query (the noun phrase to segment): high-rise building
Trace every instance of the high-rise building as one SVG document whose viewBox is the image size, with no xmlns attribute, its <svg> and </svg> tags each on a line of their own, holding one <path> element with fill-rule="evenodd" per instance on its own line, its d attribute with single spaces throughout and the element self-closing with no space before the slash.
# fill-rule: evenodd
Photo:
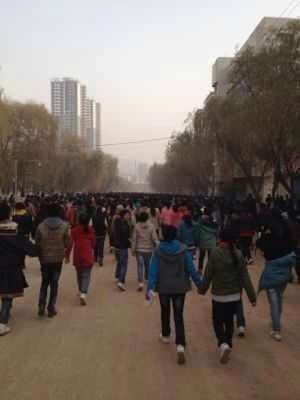
<svg viewBox="0 0 300 400">
<path fill-rule="evenodd" d="M 86 119 L 85 123 L 86 129 L 86 143 L 89 150 L 99 150 L 101 143 L 101 105 L 95 101 L 87 98 L 86 101 L 86 113 L 85 115 Z"/>
<path fill-rule="evenodd" d="M 62 79 L 55 79 L 51 81 L 51 108 L 52 114 L 56 117 L 58 122 L 59 138 L 62 139 L 64 134 L 74 134 L 82 138 L 82 127 L 81 123 L 82 107 L 81 95 L 82 93 L 80 82 L 71 78 L 64 78 Z"/>
<path fill-rule="evenodd" d="M 51 82 L 51 112 L 56 117 L 58 124 L 59 141 L 63 140 L 64 136 L 68 134 L 76 135 L 84 141 L 86 146 L 87 150 L 95 150 L 100 148 L 101 142 L 101 105 L 87 97 L 87 89 L 85 85 L 81 85 L 79 81 L 71 78 L 64 78 L 60 79 L 53 79 Z"/>
<path fill-rule="evenodd" d="M 95 138 L 96 150 L 100 150 L 101 142 L 101 104 L 98 102 L 96 102 L 96 123 Z"/>
</svg>

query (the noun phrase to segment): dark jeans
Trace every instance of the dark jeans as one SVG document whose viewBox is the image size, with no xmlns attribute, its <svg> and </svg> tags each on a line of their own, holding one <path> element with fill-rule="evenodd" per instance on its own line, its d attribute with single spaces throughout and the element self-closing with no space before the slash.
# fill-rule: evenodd
<svg viewBox="0 0 300 400">
<path fill-rule="evenodd" d="M 246 324 L 244 312 L 243 303 L 242 298 L 241 300 L 237 302 L 236 309 L 236 317 L 237 327 L 246 327 Z"/>
<path fill-rule="evenodd" d="M 58 294 L 58 284 L 62 269 L 62 263 L 54 263 L 52 264 L 43 264 L 41 267 L 42 280 L 40 292 L 39 302 L 39 306 L 44 307 L 46 306 L 47 300 L 48 288 L 50 285 L 50 296 L 48 306 L 48 311 L 54 311 L 56 303 Z"/>
<path fill-rule="evenodd" d="M 92 268 L 81 268 L 83 269 L 78 269 L 76 270 L 77 274 L 77 280 L 78 284 L 79 292 L 83 294 L 87 294 L 91 278 L 91 274 Z"/>
<path fill-rule="evenodd" d="M 95 254 L 95 261 L 98 262 L 98 261 L 101 262 L 103 261 L 104 250 L 105 240 L 105 236 L 99 236 L 101 237 L 96 237 Z"/>
<path fill-rule="evenodd" d="M 127 272 L 128 262 L 128 249 L 116 249 L 116 259 L 117 263 L 115 276 L 118 281 L 124 284 L 125 282 Z"/>
<path fill-rule="evenodd" d="M 234 314 L 236 313 L 237 307 L 238 302 L 227 302 L 225 303 L 213 301 L 212 302 L 212 308 L 213 324 L 215 332 L 218 342 L 218 346 L 225 343 L 232 347 L 232 340 L 234 332 Z"/>
<path fill-rule="evenodd" d="M 199 258 L 199 264 L 198 269 L 202 271 L 204 267 L 204 262 L 206 254 L 207 252 L 207 255 L 208 259 L 211 253 L 211 249 L 200 249 Z"/>
<path fill-rule="evenodd" d="M 7 324 L 10 318 L 10 312 L 12 305 L 13 299 L 11 298 L 2 298 L 2 302 L 0 314 L 0 323 L 3 324 Z"/>
<path fill-rule="evenodd" d="M 248 260 L 252 257 L 251 255 L 251 251 L 252 237 L 240 237 L 239 242 L 239 247 L 243 254 L 243 255 L 247 261 Z"/>
<path fill-rule="evenodd" d="M 161 309 L 161 314 L 162 336 L 165 337 L 169 337 L 171 333 L 170 322 L 171 302 L 172 300 L 174 317 L 176 336 L 176 345 L 180 345 L 184 346 L 186 345 L 185 336 L 185 332 L 183 316 L 184 307 L 185 299 L 185 294 L 181 294 L 167 295 L 159 294 Z"/>
</svg>

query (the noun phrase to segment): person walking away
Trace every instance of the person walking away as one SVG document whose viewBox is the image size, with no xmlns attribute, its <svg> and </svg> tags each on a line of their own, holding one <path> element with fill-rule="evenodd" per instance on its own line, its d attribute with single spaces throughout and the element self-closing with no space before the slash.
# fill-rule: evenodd
<svg viewBox="0 0 300 400">
<path fill-rule="evenodd" d="M 234 232 L 225 229 L 220 235 L 220 244 L 212 252 L 208 261 L 199 293 L 204 295 L 212 284 L 212 308 L 213 324 L 218 343 L 218 347 L 220 352 L 220 362 L 224 364 L 228 362 L 231 350 L 234 331 L 234 315 L 241 299 L 241 292 L 244 288 L 252 305 L 256 306 L 256 295 L 246 267 L 246 263 L 241 251 L 236 248 L 234 243 L 236 239 Z"/>
<path fill-rule="evenodd" d="M 104 249 L 105 241 L 107 230 L 107 223 L 105 210 L 103 210 L 102 205 L 100 204 L 99 203 L 95 214 L 92 219 L 92 222 L 96 237 L 95 254 L 95 261 L 101 268 L 103 265 Z"/>
<path fill-rule="evenodd" d="M 17 202 L 15 206 L 15 211 L 12 220 L 13 222 L 17 223 L 18 226 L 17 230 L 19 235 L 23 235 L 24 236 L 28 239 L 30 239 L 30 235 L 32 235 L 33 231 L 33 221 L 32 217 L 28 211 L 27 211 L 24 203 L 22 202 Z M 23 266 L 24 270 L 26 268 L 25 263 L 25 258 L 24 256 Z"/>
<path fill-rule="evenodd" d="M 148 275 L 150 262 L 155 245 L 158 243 L 158 239 L 155 227 L 149 222 L 149 214 L 146 212 L 142 212 L 139 216 L 139 222 L 135 226 L 133 231 L 131 247 L 132 249 L 132 255 L 136 257 L 137 263 L 138 283 L 139 281 L 138 291 L 142 291 L 144 287 L 144 280 L 148 281 Z"/>
<path fill-rule="evenodd" d="M 184 306 L 186 294 L 191 290 L 191 284 L 190 279 L 191 277 L 197 287 L 200 287 L 201 281 L 194 267 L 191 255 L 186 246 L 180 243 L 177 239 L 177 230 L 173 226 L 163 225 L 162 230 L 162 234 L 163 238 L 159 246 L 154 252 L 150 265 L 149 278 L 146 296 L 147 301 L 151 298 L 151 293 L 155 290 L 159 295 L 161 311 L 161 322 L 162 328 L 160 338 L 162 342 L 166 344 L 170 343 L 171 330 L 170 321 L 171 301 L 173 306 L 176 335 L 177 357 L 178 364 L 185 364 L 185 349 L 186 343 L 184 323 Z"/>
<path fill-rule="evenodd" d="M 65 251 L 67 249 L 69 242 L 69 228 L 67 223 L 66 223 L 59 217 L 60 213 L 60 207 L 56 204 L 49 204 L 47 208 L 47 217 L 37 228 L 35 239 L 38 250 L 41 267 L 41 271 L 42 279 L 39 298 L 38 311 L 38 315 L 42 318 L 45 314 L 45 309 L 47 304 L 48 290 L 50 286 L 50 294 L 47 308 L 48 310 L 48 317 L 52 318 L 57 315 L 56 304 L 58 295 L 59 281 L 61 274 Z"/>
<path fill-rule="evenodd" d="M 12 220 L 13 222 L 17 223 L 18 227 L 18 233 L 24 235 L 28 240 L 33 231 L 33 221 L 32 217 L 28 211 L 27 210 L 24 203 L 22 202 L 17 202 L 15 206 L 15 211 Z"/>
<path fill-rule="evenodd" d="M 218 226 L 213 219 L 209 210 L 206 210 L 201 218 L 200 218 L 198 226 L 198 236 L 197 241 L 199 244 L 199 258 L 198 271 L 201 276 L 203 271 L 204 266 L 205 256 L 207 255 L 208 260 L 211 252 L 216 246 L 217 236 L 218 230 Z"/>
<path fill-rule="evenodd" d="M 117 285 L 121 292 L 126 290 L 125 283 L 128 265 L 128 250 L 130 247 L 130 228 L 129 223 L 131 216 L 129 210 L 122 210 L 119 214 L 119 218 L 114 219 L 113 236 L 113 240 L 115 248 L 116 260 L 117 263 L 115 275 L 117 281 Z"/>
<path fill-rule="evenodd" d="M 158 209 L 153 206 L 151 206 L 150 211 L 150 221 L 155 228 L 157 235 L 157 237 L 159 237 L 160 225 L 160 213 Z"/>
<path fill-rule="evenodd" d="M 182 220 L 182 215 L 177 205 L 173 205 L 171 212 L 170 225 L 174 226 L 177 230 Z"/>
<path fill-rule="evenodd" d="M 170 203 L 167 202 L 162 209 L 161 214 L 161 224 L 164 225 L 171 225 L 171 220 L 172 212 Z"/>
<path fill-rule="evenodd" d="M 240 215 L 240 237 L 239 241 L 240 245 L 240 248 L 248 264 L 250 265 L 254 263 L 251 253 L 251 247 L 253 242 L 253 238 L 255 234 L 256 226 L 253 214 L 246 210 L 242 210 L 241 214 Z"/>
<path fill-rule="evenodd" d="M 87 296 L 91 278 L 91 273 L 94 262 L 94 250 L 96 243 L 96 239 L 94 230 L 90 225 L 89 227 L 90 216 L 85 214 L 80 214 L 79 219 L 79 225 L 72 229 L 71 234 L 71 240 L 66 253 L 66 263 L 70 263 L 70 255 L 73 248 L 74 247 L 73 261 L 76 271 L 79 293 L 80 303 L 84 307 L 87 303 L 86 295 Z"/>
<path fill-rule="evenodd" d="M 257 246 L 263 253 L 266 261 L 264 270 L 260 278 L 259 285 L 259 291 L 266 290 L 268 300 L 270 307 L 270 311 L 272 324 L 272 328 L 270 335 L 275 341 L 282 341 L 281 326 L 281 319 L 283 307 L 283 296 L 290 279 L 291 273 L 291 269 L 295 261 L 295 254 L 293 251 L 295 247 L 291 232 L 286 221 L 281 216 L 280 210 L 272 209 L 272 218 L 267 226 L 263 235 L 257 242 Z"/>
<path fill-rule="evenodd" d="M 178 233 L 178 240 L 185 245 L 186 245 L 191 254 L 192 258 L 194 259 L 196 251 L 197 245 L 197 227 L 193 220 L 192 220 L 192 215 L 188 214 L 184 216 L 182 221 L 179 226 Z"/>
<path fill-rule="evenodd" d="M 17 235 L 17 224 L 10 221 L 11 210 L 6 202 L 1 202 L 0 205 L 0 296 L 1 300 L 0 321 L 0 337 L 8 334 L 11 330 L 8 324 L 10 317 L 10 313 L 14 298 L 22 297 L 24 294 L 24 289 L 28 287 L 23 271 L 23 266 L 25 255 L 36 257 L 38 253 L 35 245 L 31 242 L 23 235 Z"/>
</svg>

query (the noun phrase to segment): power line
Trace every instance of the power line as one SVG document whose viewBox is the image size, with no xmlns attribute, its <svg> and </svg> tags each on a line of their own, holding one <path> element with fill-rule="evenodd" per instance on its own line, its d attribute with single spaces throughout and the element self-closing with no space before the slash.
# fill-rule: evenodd
<svg viewBox="0 0 300 400">
<path fill-rule="evenodd" d="M 168 136 L 168 137 L 155 138 L 151 139 L 147 139 L 143 140 L 126 142 L 110 143 L 99 145 L 95 146 L 98 147 L 117 146 L 122 145 L 138 144 L 147 143 L 158 141 L 162 141 L 171 139 L 173 137 Z"/>
<path fill-rule="evenodd" d="M 285 13 L 289 10 L 292 5 L 293 7 L 293 3 L 297 0 L 292 0 L 280 15 L 279 17 L 283 17 Z"/>
<path fill-rule="evenodd" d="M 289 17 L 298 7 L 300 5 L 300 1 L 299 0 L 297 4 L 296 2 L 296 5 L 292 8 L 287 16 Z"/>
</svg>

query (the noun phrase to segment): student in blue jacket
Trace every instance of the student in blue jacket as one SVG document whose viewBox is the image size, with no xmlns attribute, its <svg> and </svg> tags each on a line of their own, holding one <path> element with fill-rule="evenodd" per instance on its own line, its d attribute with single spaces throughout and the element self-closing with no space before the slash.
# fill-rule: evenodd
<svg viewBox="0 0 300 400">
<path fill-rule="evenodd" d="M 198 288 L 201 284 L 201 280 L 198 275 L 193 264 L 192 257 L 186 246 L 176 240 L 177 236 L 177 229 L 172 226 L 162 226 L 162 232 L 163 239 L 153 255 L 150 265 L 149 278 L 146 296 L 146 299 L 150 300 L 152 291 L 158 292 L 160 301 L 162 331 L 160 337 L 162 343 L 169 344 L 171 334 L 170 321 L 171 301 L 173 306 L 176 335 L 177 357 L 178 364 L 185 364 L 185 333 L 183 316 L 185 297 L 187 292 L 191 290 L 191 284 L 190 277 Z"/>
</svg>

